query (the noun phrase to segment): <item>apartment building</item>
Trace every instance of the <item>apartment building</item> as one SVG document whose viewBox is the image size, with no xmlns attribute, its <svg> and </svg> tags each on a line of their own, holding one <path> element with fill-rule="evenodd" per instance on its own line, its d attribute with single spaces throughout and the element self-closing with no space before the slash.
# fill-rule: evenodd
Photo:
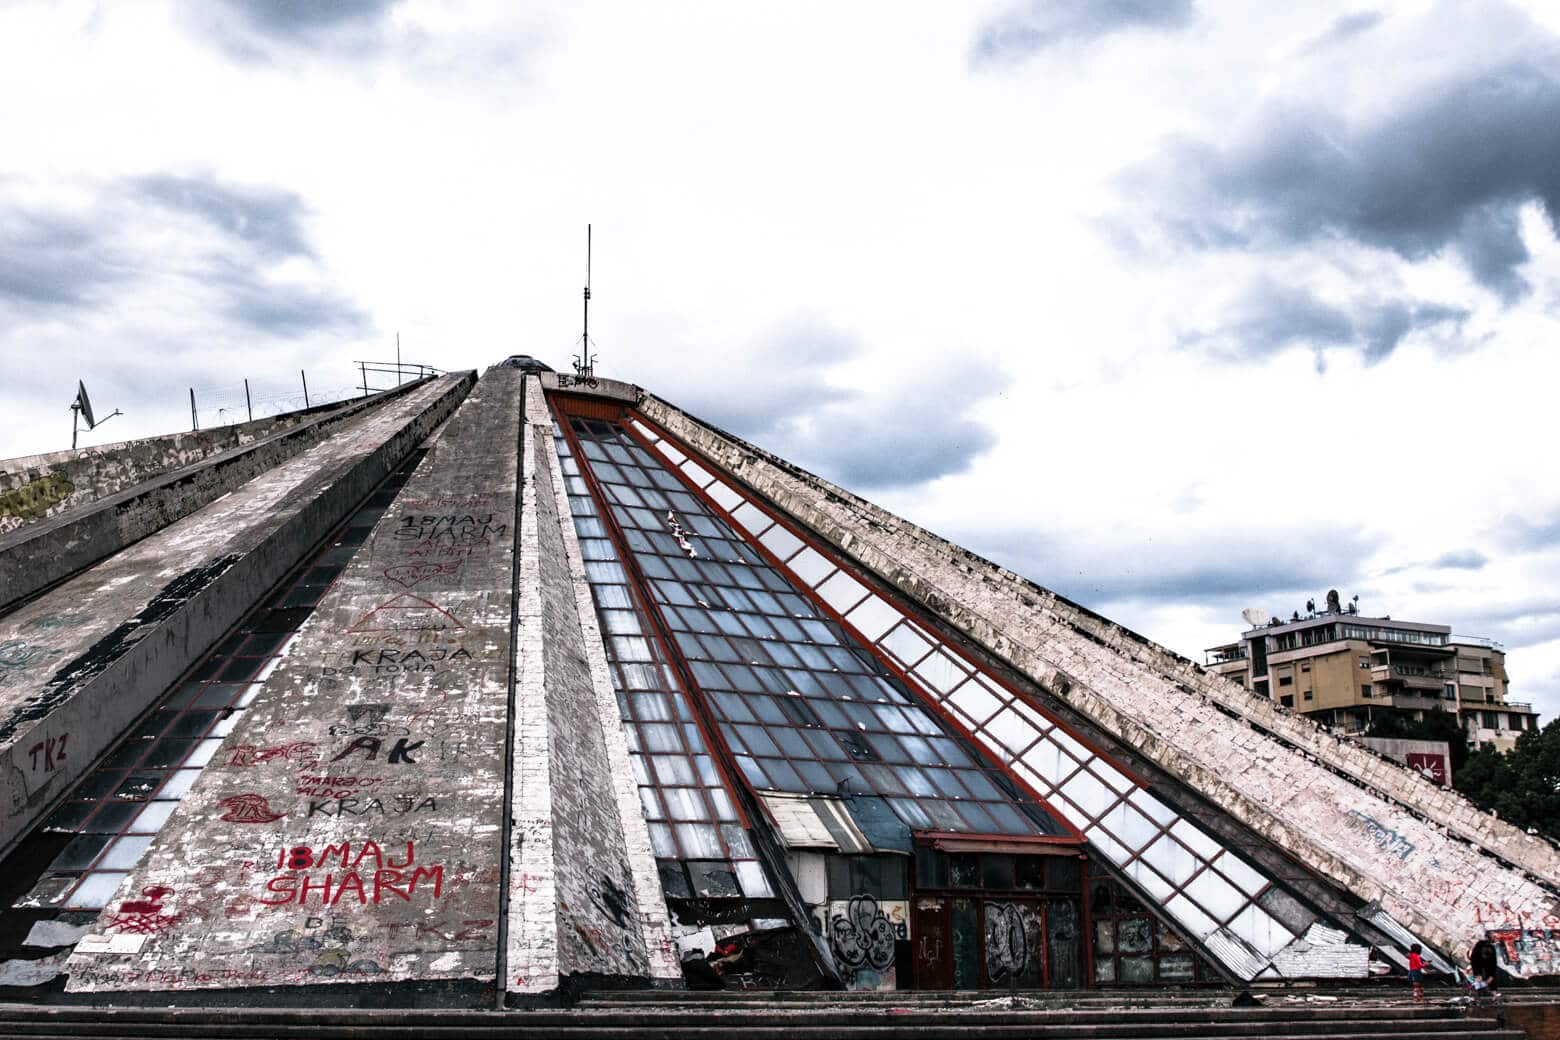
<svg viewBox="0 0 1560 1040">
<path fill-rule="evenodd" d="M 1473 746 L 1493 745 L 1507 752 L 1520 734 L 1539 725 L 1531 704 L 1509 701 L 1504 648 L 1493 640 L 1453 635 L 1449 626 L 1362 616 L 1351 608 L 1299 614 L 1287 622 L 1275 618 L 1243 633 L 1238 641 L 1207 649 L 1205 663 L 1212 670 L 1265 697 L 1345 732 L 1360 732 L 1384 712 L 1401 713 L 1416 721 L 1430 712 L 1456 712 Z"/>
</svg>

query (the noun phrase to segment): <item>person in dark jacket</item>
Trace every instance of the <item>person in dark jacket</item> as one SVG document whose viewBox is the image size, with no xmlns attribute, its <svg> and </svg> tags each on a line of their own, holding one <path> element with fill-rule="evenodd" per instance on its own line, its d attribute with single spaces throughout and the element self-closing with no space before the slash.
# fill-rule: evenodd
<svg viewBox="0 0 1560 1040">
<path fill-rule="evenodd" d="M 1470 953 L 1471 974 L 1475 981 L 1476 990 L 1482 995 L 1487 995 L 1493 998 L 1499 996 L 1497 975 L 1498 971 L 1496 950 L 1494 944 L 1487 939 L 1479 939 L 1473 946 Z"/>
</svg>

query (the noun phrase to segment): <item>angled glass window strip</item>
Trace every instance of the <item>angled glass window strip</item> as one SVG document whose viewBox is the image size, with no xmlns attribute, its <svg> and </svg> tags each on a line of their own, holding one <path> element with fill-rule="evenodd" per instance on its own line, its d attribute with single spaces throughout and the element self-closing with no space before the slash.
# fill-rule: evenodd
<svg viewBox="0 0 1560 1040">
<path fill-rule="evenodd" d="M 34 836 L 76 834 L 16 906 L 65 910 L 100 910 L 151 843 L 278 664 L 302 625 L 363 543 L 426 452 L 416 451 L 371 494 L 326 541 L 323 547 L 267 594 L 261 606 L 163 696 L 162 701 L 80 780 L 68 799 L 45 820 Z"/>
<path fill-rule="evenodd" d="M 830 603 L 856 632 L 899 664 L 919 686 L 923 694 L 975 734 L 1109 859 L 1156 899 L 1175 898 L 1167 907 L 1199 939 L 1221 928 L 1251 945 L 1277 950 L 1295 937 L 1254 904 L 1271 880 L 1151 794 L 1068 732 L 1061 722 L 1015 696 L 969 658 L 892 603 L 873 593 L 847 612 Z M 803 541 L 766 507 L 723 479 L 713 478 L 703 491 L 722 508 L 724 520 L 768 546 L 790 544 L 778 532 Z M 810 545 L 782 558 L 781 570 L 808 589 L 817 589 L 852 569 Z M 649 422 L 636 415 L 632 427 L 655 451 L 684 453 Z M 1039 739 L 1032 739 L 1019 721 L 1033 728 Z"/>
<path fill-rule="evenodd" d="M 671 470 L 616 424 L 578 418 L 570 421 L 588 465 L 637 565 L 649 579 L 649 591 L 670 630 L 667 635 L 691 670 L 744 777 L 754 789 L 784 792 L 877 794 L 911 829 L 1002 834 L 1060 834 L 1066 831 L 1038 805 L 1023 797 L 974 754 L 884 668 L 700 498 L 686 494 L 677 506 L 647 514 L 624 504 L 660 485 Z M 868 601 L 867 586 L 808 547 L 794 557 L 821 598 L 842 613 Z M 690 460 L 679 470 L 753 525 L 760 523 L 761 511 Z M 937 674 L 955 686 L 968 678 L 967 668 L 941 653 Z M 698 546 L 686 534 L 699 531 Z M 613 458 L 610 469 L 597 459 Z"/>
<path fill-rule="evenodd" d="M 653 627 L 638 607 L 594 498 L 587 493 L 570 495 L 570 509 L 580 541 L 629 750 L 664 887 L 670 897 L 725 894 L 728 882 L 749 897 L 767 897 L 774 893 L 741 828 L 741 822 L 692 714 L 689 701 L 657 640 L 646 635 Z M 625 447 L 614 440 L 582 439 L 583 450 L 594 472 L 606 471 L 618 475 L 633 467 Z M 554 441 L 564 473 L 579 473 L 579 464 L 561 430 L 555 424 Z M 621 506 L 627 485 L 603 484 L 616 509 L 635 514 L 646 512 Z M 674 536 L 670 547 L 684 562 L 689 558 Z M 645 552 L 654 552 L 650 540 L 636 540 Z M 623 527 L 626 538 L 644 529 Z"/>
</svg>

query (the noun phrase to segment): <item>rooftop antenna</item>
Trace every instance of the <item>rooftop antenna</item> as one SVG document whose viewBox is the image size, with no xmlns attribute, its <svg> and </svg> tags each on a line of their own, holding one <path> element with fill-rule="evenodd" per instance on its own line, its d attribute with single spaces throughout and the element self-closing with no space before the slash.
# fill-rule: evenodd
<svg viewBox="0 0 1560 1040">
<path fill-rule="evenodd" d="M 583 295 L 583 332 L 581 342 L 581 353 L 573 360 L 577 379 L 594 382 L 594 359 L 590 351 L 591 343 L 588 333 L 588 316 L 591 293 L 590 287 L 591 275 L 591 252 L 592 232 L 591 225 L 587 223 L 587 275 Z"/>
<path fill-rule="evenodd" d="M 100 422 L 95 419 L 89 397 L 82 381 L 78 380 L 78 393 L 70 406 L 73 413 L 72 449 L 76 451 L 79 428 L 79 420 L 85 418 L 89 431 L 115 417 L 124 414 L 117 409 Z"/>
</svg>

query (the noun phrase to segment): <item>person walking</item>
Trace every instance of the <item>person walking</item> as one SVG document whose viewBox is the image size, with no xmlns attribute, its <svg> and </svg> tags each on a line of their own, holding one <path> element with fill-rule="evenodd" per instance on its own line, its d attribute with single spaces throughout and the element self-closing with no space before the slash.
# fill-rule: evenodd
<svg viewBox="0 0 1560 1040">
<path fill-rule="evenodd" d="M 1424 962 L 1422 956 L 1422 949 L 1420 944 L 1416 943 L 1411 945 L 1408 957 L 1408 979 L 1412 985 L 1414 1002 L 1418 1004 L 1425 1003 L 1423 983 Z"/>
</svg>

